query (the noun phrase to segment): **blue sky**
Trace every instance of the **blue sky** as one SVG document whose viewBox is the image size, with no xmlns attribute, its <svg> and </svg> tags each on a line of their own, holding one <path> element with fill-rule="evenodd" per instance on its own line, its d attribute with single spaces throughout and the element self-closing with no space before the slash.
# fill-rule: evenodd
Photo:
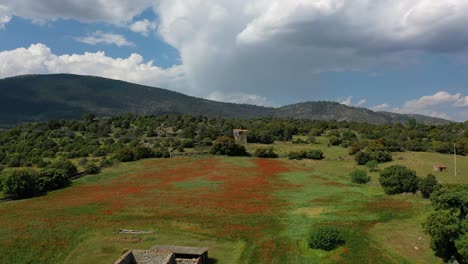
<svg viewBox="0 0 468 264">
<path fill-rule="evenodd" d="M 311 100 L 326 100 L 337 101 L 352 106 L 404 113 L 417 113 L 461 121 L 468 120 L 468 28 L 468 2 L 461 0 L 443 0 L 435 2 L 428 0 L 399 0 L 370 3 L 362 0 L 350 1 L 333 0 L 313 1 L 301 0 L 272 2 L 257 0 L 247 1 L 207 0 L 198 2 L 177 0 L 93 1 L 64 0 L 24 1 L 6 0 L 0 4 L 0 78 L 23 74 L 67 72 L 71 73 L 95 75 L 169 89 L 192 95 L 216 100 L 277 106 Z M 366 10 L 368 15 L 363 18 L 361 10 Z"/>
</svg>

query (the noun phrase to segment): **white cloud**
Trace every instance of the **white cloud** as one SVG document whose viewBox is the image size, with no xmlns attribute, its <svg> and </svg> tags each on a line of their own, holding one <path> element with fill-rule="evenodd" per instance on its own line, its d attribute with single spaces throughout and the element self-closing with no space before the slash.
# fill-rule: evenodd
<svg viewBox="0 0 468 264">
<path fill-rule="evenodd" d="M 468 107 L 468 96 L 463 96 L 465 97 L 462 97 L 455 102 L 455 106 L 458 107 Z"/>
<path fill-rule="evenodd" d="M 150 32 L 156 30 L 157 26 L 158 25 L 154 22 L 149 21 L 148 19 L 143 19 L 145 20 L 136 21 L 129 26 L 129 29 L 134 32 L 139 33 L 145 36 L 148 36 Z"/>
<path fill-rule="evenodd" d="M 11 20 L 11 16 L 9 11 L 7 7 L 2 5 L 0 5 L 0 29 L 4 29 L 6 24 Z"/>
<path fill-rule="evenodd" d="M 350 96 L 348 97 L 340 102 L 340 103 L 348 106 L 352 106 L 352 98 L 354 97 Z"/>
<path fill-rule="evenodd" d="M 449 93 L 444 91 L 440 91 L 432 95 L 427 96 L 423 96 L 420 98 L 415 100 L 411 100 L 406 102 L 403 107 L 404 111 L 411 112 L 416 112 L 419 110 L 425 109 L 432 106 L 435 106 L 448 103 L 454 103 L 461 99 L 461 94 L 455 94 L 453 95 Z"/>
<path fill-rule="evenodd" d="M 371 110 L 376 111 L 391 111 L 392 109 L 390 105 L 386 103 L 382 103 L 384 104 L 380 104 L 375 106 L 370 107 Z"/>
<path fill-rule="evenodd" d="M 326 72 L 366 70 L 396 65 L 404 65 L 426 52 L 458 52 L 468 49 L 468 0 L 385 0 L 379 1 L 357 0 L 352 1 L 338 0 L 309 1 L 305 0 L 279 0 L 275 1 L 257 0 L 211 0 L 197 1 L 175 0 L 162 0 L 154 7 L 160 18 L 158 30 L 163 39 L 179 50 L 182 62 L 187 70 L 187 77 L 192 85 L 208 92 L 216 90 L 226 92 L 236 89 L 245 94 L 253 90 L 255 94 L 272 98 L 282 95 L 285 89 L 292 90 L 297 98 L 308 96 L 315 91 L 313 83 L 315 75 Z"/>
<path fill-rule="evenodd" d="M 340 103 L 348 106 L 361 107 L 368 101 L 365 99 L 360 99 L 357 103 L 353 105 L 352 99 L 353 101 L 353 96 L 349 96 L 343 100 L 339 100 Z"/>
<path fill-rule="evenodd" d="M 229 94 L 217 91 L 213 91 L 207 98 L 208 99 L 218 101 L 229 102 L 233 103 L 246 104 L 250 104 L 262 106 L 271 106 L 273 105 L 267 98 L 253 94 L 239 93 L 229 93 Z"/>
<path fill-rule="evenodd" d="M 366 99 L 363 99 L 359 100 L 357 104 L 354 106 L 358 107 L 362 107 L 367 101 Z"/>
<path fill-rule="evenodd" d="M 150 7 L 154 4 L 154 0 L 65 0 L 2 0 L 2 4 L 10 8 L 10 14 L 35 21 L 40 21 L 64 19 L 73 19 L 85 22 L 103 22 L 115 24 L 123 24 L 130 21 L 144 10 Z"/>
<path fill-rule="evenodd" d="M 185 75 L 183 66 L 174 66 L 167 69 L 163 69 L 153 65 L 152 61 L 145 62 L 140 54 L 132 54 L 127 58 L 113 58 L 106 56 L 104 52 L 99 52 L 93 53 L 56 55 L 46 46 L 42 44 L 35 44 L 27 48 L 20 48 L 13 50 L 0 52 L 0 78 L 14 76 L 22 74 L 55 73 L 70 73 L 88 75 L 95 75 L 147 85 L 166 88 L 186 93 L 193 94 L 185 80 Z"/>
<path fill-rule="evenodd" d="M 80 42 L 92 45 L 101 44 L 108 44 L 115 45 L 120 47 L 125 46 L 134 46 L 134 43 L 131 42 L 126 39 L 123 35 L 117 34 L 106 33 L 101 31 L 97 31 L 87 36 L 81 37 L 77 37 L 74 39 Z"/>
<path fill-rule="evenodd" d="M 388 111 L 397 113 L 414 114 L 420 114 L 435 117 L 447 119 L 463 121 L 466 120 L 466 112 L 459 111 L 455 108 L 461 108 L 468 107 L 468 96 L 464 96 L 460 93 L 451 94 L 445 91 L 439 91 L 432 95 L 428 95 L 420 97 L 421 98 L 406 101 L 401 107 L 393 107 L 386 103 L 371 107 L 372 110 L 377 111 Z"/>
</svg>

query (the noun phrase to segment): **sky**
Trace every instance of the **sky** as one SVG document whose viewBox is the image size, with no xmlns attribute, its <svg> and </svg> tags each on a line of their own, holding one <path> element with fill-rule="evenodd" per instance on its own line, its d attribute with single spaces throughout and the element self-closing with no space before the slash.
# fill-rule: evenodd
<svg viewBox="0 0 468 264">
<path fill-rule="evenodd" d="M 335 101 L 351 106 L 369 108 L 373 110 L 420 114 L 460 121 L 468 120 L 468 17 L 468 0 L 189 0 L 0 0 L 0 78 L 26 74 L 71 73 L 107 77 L 171 90 L 214 100 L 270 106 L 280 106 L 299 102 L 324 100 Z"/>
</svg>

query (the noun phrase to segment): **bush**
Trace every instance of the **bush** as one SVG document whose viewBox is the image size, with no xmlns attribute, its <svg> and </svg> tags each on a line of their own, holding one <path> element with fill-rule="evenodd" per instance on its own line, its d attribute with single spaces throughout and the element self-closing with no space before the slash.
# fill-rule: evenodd
<svg viewBox="0 0 468 264">
<path fill-rule="evenodd" d="M 138 146 L 133 149 L 134 157 L 134 159 L 137 160 L 143 159 L 150 158 L 154 157 L 154 152 L 151 148 L 143 146 Z"/>
<path fill-rule="evenodd" d="M 335 146 L 340 145 L 342 143 L 342 139 L 338 137 L 334 136 L 330 138 L 330 145 Z"/>
<path fill-rule="evenodd" d="M 356 170 L 352 172 L 351 171 L 350 176 L 351 180 L 353 183 L 364 184 L 368 183 L 370 181 L 370 177 L 368 175 L 367 177 L 367 172 L 363 170 Z"/>
<path fill-rule="evenodd" d="M 73 163 L 68 160 L 56 160 L 51 163 L 51 164 L 47 166 L 47 168 L 51 169 L 64 170 L 68 178 L 72 177 L 78 173 L 78 171 L 76 167 Z"/>
<path fill-rule="evenodd" d="M 125 147 L 120 149 L 115 153 L 114 158 L 122 162 L 127 162 L 134 161 L 135 159 L 133 151 L 129 148 Z"/>
<path fill-rule="evenodd" d="M 432 174 L 429 174 L 424 178 L 419 179 L 419 190 L 420 190 L 423 197 L 425 198 L 429 198 L 430 196 L 436 188 L 437 188 L 438 184 L 436 177 Z"/>
<path fill-rule="evenodd" d="M 330 227 L 318 227 L 310 232 L 309 237 L 308 244 L 310 248 L 326 250 L 328 251 L 334 249 L 339 246 L 344 244 L 345 241 L 340 233 L 336 228 Z"/>
<path fill-rule="evenodd" d="M 416 172 L 405 167 L 400 165 L 395 165 L 388 167 L 381 172 L 379 180 L 382 187 L 387 194 L 397 194 L 406 192 L 410 192 L 415 193 L 418 189 L 418 177 L 416 176 Z"/>
<path fill-rule="evenodd" d="M 372 160 L 368 161 L 365 165 L 369 170 L 371 172 L 378 171 L 378 162 L 375 160 Z"/>
<path fill-rule="evenodd" d="M 316 160 L 320 160 L 324 159 L 324 156 L 322 151 L 320 150 L 306 150 L 305 153 L 305 158 L 310 159 Z"/>
<path fill-rule="evenodd" d="M 322 151 L 320 150 L 302 150 L 300 151 L 292 151 L 288 153 L 288 158 L 291 159 L 301 160 L 302 159 L 307 159 L 320 160 L 324 159 L 324 156 Z"/>
<path fill-rule="evenodd" d="M 215 140 L 215 141 L 210 151 L 211 154 L 221 155 L 236 156 L 243 156 L 247 155 L 247 153 L 245 147 L 236 143 L 233 138 L 225 136 L 223 136 Z"/>
<path fill-rule="evenodd" d="M 37 183 L 38 187 L 41 192 L 46 192 L 50 190 L 54 190 L 62 188 L 69 186 L 71 182 L 69 178 L 64 170 L 56 169 L 44 169 L 39 173 L 39 177 L 37 179 Z"/>
<path fill-rule="evenodd" d="M 370 160 L 375 160 L 379 163 L 382 163 L 392 161 L 392 156 L 390 152 L 386 151 L 373 151 L 369 153 L 369 156 Z"/>
<path fill-rule="evenodd" d="M 85 166 L 85 172 L 89 174 L 98 174 L 100 171 L 100 169 L 96 164 L 92 162 L 88 162 Z"/>
<path fill-rule="evenodd" d="M 367 153 L 360 151 L 358 151 L 355 155 L 355 161 L 356 161 L 358 165 L 364 165 L 371 160 L 369 155 Z"/>
<path fill-rule="evenodd" d="M 103 168 L 112 166 L 114 162 L 113 161 L 113 160 L 107 158 L 103 158 L 100 162 L 100 166 L 103 167 Z"/>
<path fill-rule="evenodd" d="M 40 191 L 36 183 L 38 175 L 35 171 L 31 170 L 14 170 L 8 172 L 4 174 L 3 179 L 3 191 L 5 195 L 10 197 L 13 199 L 19 199 L 33 197 L 37 195 Z"/>
<path fill-rule="evenodd" d="M 267 147 L 269 148 L 260 148 L 256 149 L 254 154 L 256 157 L 265 158 L 277 158 L 278 156 L 279 155 L 275 153 L 273 148 L 271 147 Z"/>
</svg>

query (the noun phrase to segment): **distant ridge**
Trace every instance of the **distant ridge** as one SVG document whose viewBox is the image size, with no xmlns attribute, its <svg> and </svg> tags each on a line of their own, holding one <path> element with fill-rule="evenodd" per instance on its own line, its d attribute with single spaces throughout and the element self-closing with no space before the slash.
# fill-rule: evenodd
<svg viewBox="0 0 468 264">
<path fill-rule="evenodd" d="M 0 125 L 12 125 L 25 122 L 40 121 L 45 121 L 53 119 L 75 119 L 80 118 L 86 113 L 93 113 L 99 116 L 111 116 L 124 113 L 147 114 L 161 115 L 171 113 L 201 115 L 212 117 L 237 118 L 271 117 L 292 118 L 299 118 L 315 120 L 337 120 L 383 124 L 403 122 L 413 118 L 420 123 L 437 125 L 451 123 L 452 121 L 420 115 L 412 115 L 383 112 L 376 112 L 363 108 L 350 107 L 334 102 L 328 102 L 324 101 L 299 103 L 276 108 L 251 105 L 220 102 L 194 97 L 167 90 L 99 77 L 67 74 L 54 74 L 50 75 L 24 75 L 2 79 L 0 81 Z"/>
</svg>

